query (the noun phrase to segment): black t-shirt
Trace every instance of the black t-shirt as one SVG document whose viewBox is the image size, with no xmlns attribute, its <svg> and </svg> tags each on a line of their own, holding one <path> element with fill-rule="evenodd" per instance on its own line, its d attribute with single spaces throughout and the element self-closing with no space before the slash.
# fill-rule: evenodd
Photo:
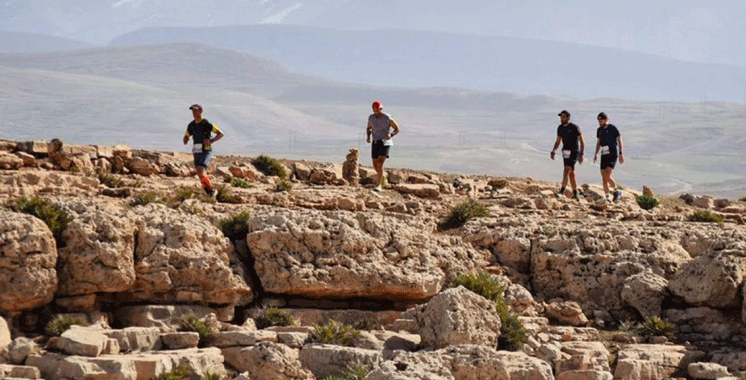
<svg viewBox="0 0 746 380">
<path fill-rule="evenodd" d="M 562 150 L 569 150 L 574 152 L 578 152 L 579 146 L 578 137 L 582 135 L 581 128 L 573 123 L 569 123 L 568 125 L 559 125 L 557 129 L 557 136 L 561 136 L 563 144 Z"/>
<path fill-rule="evenodd" d="M 212 132 L 218 132 L 219 130 L 216 126 L 211 123 L 206 119 L 203 119 L 198 123 L 194 121 L 190 122 L 187 128 L 186 132 L 186 136 L 193 136 L 193 144 L 202 144 L 205 139 L 210 139 L 212 136 Z M 209 150 L 208 147 L 204 149 Z"/>
<path fill-rule="evenodd" d="M 597 137 L 599 140 L 601 147 L 601 155 L 611 155 L 616 156 L 618 155 L 617 148 L 617 139 L 620 135 L 618 129 L 612 124 L 608 124 L 606 128 L 600 127 L 597 130 Z"/>
</svg>

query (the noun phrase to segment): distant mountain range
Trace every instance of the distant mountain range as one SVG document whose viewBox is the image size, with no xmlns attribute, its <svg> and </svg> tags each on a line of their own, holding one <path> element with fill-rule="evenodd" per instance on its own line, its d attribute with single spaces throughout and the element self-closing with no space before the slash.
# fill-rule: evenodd
<svg viewBox="0 0 746 380">
<path fill-rule="evenodd" d="M 398 30 L 370 31 L 343 31 L 322 28 L 276 25 L 257 25 L 204 28 L 147 28 L 113 39 L 111 45 L 131 45 L 193 42 L 242 51 L 277 61 L 295 71 L 349 82 L 388 86 L 415 87 L 458 87 L 529 94 L 567 94 L 584 98 L 613 97 L 636 99 L 704 101 L 711 100 L 746 101 L 746 67 L 685 62 L 646 54 L 575 44 L 526 39 Z"/>
<path fill-rule="evenodd" d="M 9 32 L 0 30 L 0 52 L 9 53 L 32 53 L 71 50 L 89 48 L 93 46 L 83 42 L 52 36 L 39 34 L 18 32 Z"/>
</svg>

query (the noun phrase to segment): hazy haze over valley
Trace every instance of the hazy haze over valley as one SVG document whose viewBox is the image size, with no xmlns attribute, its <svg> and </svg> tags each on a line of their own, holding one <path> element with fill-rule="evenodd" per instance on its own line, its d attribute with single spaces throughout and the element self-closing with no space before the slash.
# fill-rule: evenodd
<svg viewBox="0 0 746 380">
<path fill-rule="evenodd" d="M 364 126 L 371 100 L 380 98 L 403 127 L 389 165 L 452 172 L 525 176 L 555 181 L 561 178 L 561 162 L 549 160 L 560 109 L 569 109 L 588 139 L 587 158 L 591 159 L 598 111 L 605 110 L 624 135 L 628 162 L 616 169 L 617 180 L 628 186 L 650 185 L 660 192 L 698 192 L 735 197 L 746 195 L 743 126 L 746 119 L 746 80 L 743 3 L 725 1 L 709 7 L 695 2 L 632 2 L 614 6 L 575 0 L 559 6 L 544 0 L 515 6 L 505 2 L 385 1 L 260 1 L 172 2 L 144 1 L 73 2 L 7 1 L 0 3 L 0 17 L 5 29 L 0 50 L 0 100 L 6 111 L 0 137 L 14 139 L 61 139 L 76 143 L 128 144 L 138 147 L 187 152 L 180 139 L 190 115 L 186 107 L 195 101 L 205 105 L 205 116 L 223 128 L 228 136 L 219 143 L 218 153 L 259 154 L 340 162 L 349 147 L 363 147 L 363 163 L 368 164 L 369 150 L 364 142 Z M 579 167 L 580 182 L 599 182 L 598 166 L 589 162 Z"/>
</svg>

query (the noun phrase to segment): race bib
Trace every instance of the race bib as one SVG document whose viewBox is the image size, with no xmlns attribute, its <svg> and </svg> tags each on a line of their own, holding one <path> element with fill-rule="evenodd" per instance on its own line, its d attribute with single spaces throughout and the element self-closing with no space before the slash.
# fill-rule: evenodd
<svg viewBox="0 0 746 380">
<path fill-rule="evenodd" d="M 383 143 L 384 146 L 393 146 L 393 142 L 392 139 L 387 139 L 389 140 L 384 140 Z"/>
<path fill-rule="evenodd" d="M 193 153 L 202 153 L 203 151 L 203 144 L 194 144 L 193 147 Z"/>
<path fill-rule="evenodd" d="M 563 158 L 566 159 L 570 159 L 572 151 L 570 150 L 562 150 Z"/>
<path fill-rule="evenodd" d="M 610 147 L 608 146 L 601 146 L 601 155 L 606 155 L 610 154 Z"/>
</svg>

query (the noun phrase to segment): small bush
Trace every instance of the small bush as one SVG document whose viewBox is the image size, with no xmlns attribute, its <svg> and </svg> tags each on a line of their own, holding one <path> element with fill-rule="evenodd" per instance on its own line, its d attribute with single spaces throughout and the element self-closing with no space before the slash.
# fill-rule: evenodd
<svg viewBox="0 0 746 380">
<path fill-rule="evenodd" d="M 262 329 L 273 326 L 291 326 L 294 324 L 294 320 L 291 314 L 287 311 L 278 309 L 278 308 L 271 307 L 266 309 L 255 321 L 256 325 L 258 329 Z"/>
<path fill-rule="evenodd" d="M 178 188 L 175 192 L 170 198 L 168 203 L 173 207 L 189 199 L 196 199 L 204 203 L 214 203 L 215 201 L 212 197 L 208 196 L 204 191 L 195 189 L 194 187 L 183 186 Z"/>
<path fill-rule="evenodd" d="M 507 350 L 516 351 L 520 349 L 522 345 L 526 343 L 528 338 L 528 333 L 518 315 L 509 309 L 501 295 L 496 303 L 496 310 L 497 310 L 501 320 L 501 334 L 498 340 L 499 347 Z"/>
<path fill-rule="evenodd" d="M 46 199 L 37 197 L 31 198 L 22 198 L 15 201 L 7 203 L 6 207 L 14 211 L 32 215 L 40 219 L 49 227 L 59 246 L 63 245 L 62 238 L 62 233 L 67 227 L 69 223 L 72 219 L 63 208 Z"/>
<path fill-rule="evenodd" d="M 471 273 L 458 276 L 454 282 L 454 288 L 460 285 L 473 292 L 478 294 L 491 301 L 496 301 L 501 298 L 505 288 L 497 282 L 497 280 L 488 273 L 482 271 L 475 274 Z"/>
<path fill-rule="evenodd" d="M 333 344 L 344 346 L 348 346 L 351 345 L 353 339 L 359 335 L 360 331 L 350 326 L 341 324 L 331 319 L 326 325 L 320 326 L 315 326 L 309 337 L 309 341 L 312 343 Z"/>
<path fill-rule="evenodd" d="M 163 198 L 158 192 L 154 191 L 147 191 L 142 193 L 137 194 L 134 198 L 130 203 L 131 206 L 143 206 L 152 203 L 163 203 Z"/>
<path fill-rule="evenodd" d="M 245 188 L 251 188 L 254 186 L 241 178 L 235 178 L 235 177 L 230 180 L 230 184 L 232 187 Z"/>
<path fill-rule="evenodd" d="M 649 210 L 654 208 L 660 205 L 660 203 L 658 199 L 654 197 L 645 195 L 640 195 L 635 198 L 637 202 L 640 207 L 646 210 Z"/>
<path fill-rule="evenodd" d="M 229 218 L 218 220 L 218 226 L 226 237 L 233 241 L 245 239 L 248 233 L 248 229 L 247 222 L 250 217 L 250 212 L 248 210 L 232 215 Z"/>
<path fill-rule="evenodd" d="M 470 199 L 452 207 L 449 217 L 438 226 L 440 230 L 444 230 L 456 228 L 463 226 L 469 219 L 477 217 L 486 217 L 490 215 L 490 213 L 484 205 L 472 199 Z"/>
<path fill-rule="evenodd" d="M 184 366 L 185 365 L 181 365 L 168 372 L 163 373 L 151 379 L 155 380 L 181 380 L 187 378 L 188 367 Z"/>
<path fill-rule="evenodd" d="M 277 183 L 275 190 L 279 192 L 289 192 L 291 191 L 293 186 L 292 185 L 289 181 L 284 180 Z"/>
<path fill-rule="evenodd" d="M 688 220 L 694 222 L 717 223 L 723 223 L 724 220 L 722 216 L 715 214 L 708 210 L 699 210 L 701 211 L 696 211 L 691 214 L 688 218 Z"/>
<path fill-rule="evenodd" d="M 209 323 L 198 318 L 193 314 L 189 314 L 184 316 L 181 322 L 180 331 L 186 331 L 197 332 L 199 335 L 199 345 L 202 347 L 206 346 L 211 340 L 214 334 L 214 327 Z"/>
<path fill-rule="evenodd" d="M 656 336 L 664 336 L 670 339 L 674 338 L 673 337 L 675 326 L 671 323 L 656 316 L 654 316 L 645 320 L 638 330 L 639 334 L 645 337 Z"/>
<path fill-rule="evenodd" d="M 45 328 L 45 331 L 48 336 L 60 336 L 66 331 L 73 325 L 88 326 L 89 324 L 85 319 L 78 317 L 75 318 L 62 315 L 59 315 L 54 319 L 47 324 Z"/>
<path fill-rule="evenodd" d="M 217 190 L 215 199 L 221 203 L 226 203 L 237 204 L 242 203 L 241 198 L 231 193 L 230 187 L 224 185 L 220 185 Z"/>
<path fill-rule="evenodd" d="M 122 186 L 122 181 L 117 177 L 109 174 L 103 173 L 99 173 L 98 178 L 100 183 L 110 188 L 117 188 Z"/>
<path fill-rule="evenodd" d="M 226 377 L 222 375 L 216 374 L 214 374 L 208 371 L 202 376 L 202 380 L 222 380 L 226 379 Z"/>
<path fill-rule="evenodd" d="M 379 326 L 378 322 L 375 320 L 371 318 L 366 318 L 356 322 L 353 326 L 354 328 L 363 331 L 367 331 L 376 330 Z"/>
<path fill-rule="evenodd" d="M 252 164 L 260 171 L 266 175 L 271 176 L 276 176 L 282 179 L 287 178 L 288 174 L 286 168 L 280 162 L 273 158 L 265 155 L 261 155 L 256 158 L 252 160 Z"/>
<path fill-rule="evenodd" d="M 344 374 L 347 379 L 356 380 L 364 380 L 373 369 L 370 365 L 364 364 L 357 362 L 355 362 L 348 365 L 345 374 Z"/>
</svg>

